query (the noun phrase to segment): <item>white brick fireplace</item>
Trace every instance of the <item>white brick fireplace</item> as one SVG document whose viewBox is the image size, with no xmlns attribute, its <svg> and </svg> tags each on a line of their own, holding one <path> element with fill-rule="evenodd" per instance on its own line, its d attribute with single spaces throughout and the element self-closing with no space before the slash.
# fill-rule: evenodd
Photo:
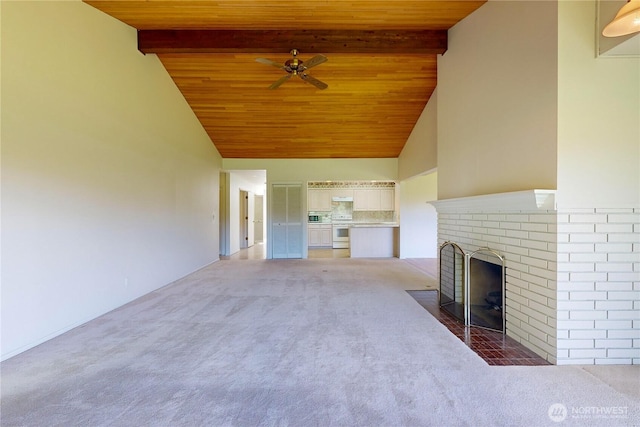
<svg viewBox="0 0 640 427">
<path fill-rule="evenodd" d="M 615 209 L 586 209 L 562 210 L 558 212 L 557 301 L 557 354 L 558 364 L 640 364 L 640 209 L 627 207 Z"/>
<path fill-rule="evenodd" d="M 605 210 L 591 209 L 567 212 L 557 212 L 554 190 L 531 190 L 428 202 L 435 206 L 438 213 L 438 241 L 440 245 L 447 241 L 456 242 L 467 254 L 485 246 L 496 251 L 506 259 L 506 333 L 553 364 L 640 364 L 640 209 Z"/>
<path fill-rule="evenodd" d="M 507 334 L 534 351 L 552 363 L 556 362 L 557 321 L 556 310 L 557 293 L 556 274 L 556 254 L 557 248 L 554 191 L 531 191 L 499 194 L 444 200 L 432 202 L 438 213 L 438 244 L 448 241 L 456 242 L 465 252 L 472 252 L 482 247 L 487 247 L 496 251 L 505 258 L 506 276 L 506 322 Z"/>
</svg>

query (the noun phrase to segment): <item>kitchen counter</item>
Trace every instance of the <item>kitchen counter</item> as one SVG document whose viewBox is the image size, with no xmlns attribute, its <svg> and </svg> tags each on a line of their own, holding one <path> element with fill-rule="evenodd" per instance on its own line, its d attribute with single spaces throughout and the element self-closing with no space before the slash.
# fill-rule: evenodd
<svg viewBox="0 0 640 427">
<path fill-rule="evenodd" d="M 395 223 L 353 223 L 350 227 L 350 256 L 353 258 L 370 258 L 397 257 L 399 244 L 399 224 Z"/>
<path fill-rule="evenodd" d="M 351 228 L 387 228 L 391 227 L 394 228 L 399 227 L 399 224 L 395 222 L 370 222 L 372 223 L 366 222 L 353 222 L 355 223 L 351 223 Z"/>
</svg>

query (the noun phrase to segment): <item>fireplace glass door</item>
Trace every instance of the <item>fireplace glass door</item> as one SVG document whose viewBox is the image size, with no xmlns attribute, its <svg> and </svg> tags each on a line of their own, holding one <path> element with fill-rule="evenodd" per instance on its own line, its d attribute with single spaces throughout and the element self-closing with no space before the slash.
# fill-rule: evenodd
<svg viewBox="0 0 640 427">
<path fill-rule="evenodd" d="M 468 325 L 481 327 L 502 332 L 505 332 L 505 318 L 504 314 L 505 304 L 505 276 L 504 259 L 497 253 L 487 248 L 482 248 L 468 255 L 467 272 L 467 297 L 466 316 Z"/>
<path fill-rule="evenodd" d="M 502 332 L 506 332 L 505 309 L 505 267 L 504 258 L 498 253 L 489 248 L 482 248 L 469 254 L 464 252 L 460 246 L 453 242 L 447 241 L 440 246 L 440 261 L 439 280 L 440 288 L 439 297 L 440 309 L 446 311 L 469 326 L 475 326 Z"/>
</svg>

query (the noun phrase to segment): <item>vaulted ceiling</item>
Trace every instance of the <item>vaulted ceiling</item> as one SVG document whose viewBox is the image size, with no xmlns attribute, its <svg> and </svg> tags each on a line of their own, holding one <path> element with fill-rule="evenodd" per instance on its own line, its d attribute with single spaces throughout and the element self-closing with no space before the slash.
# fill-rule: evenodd
<svg viewBox="0 0 640 427">
<path fill-rule="evenodd" d="M 482 5 L 486 0 L 216 0 L 83 0 L 90 5 L 138 30 L 138 49 L 145 54 L 156 54 L 184 96 L 223 158 L 382 158 L 398 156 L 437 83 L 437 55 L 445 52 L 447 47 L 447 30 Z M 294 75 L 275 90 L 268 87 L 288 73 L 284 70 L 255 61 L 259 56 L 282 64 L 290 58 L 292 48 L 300 51 L 298 58 L 305 62 L 319 53 L 329 60 L 310 69 L 306 73 L 327 84 L 329 88 L 321 90 Z"/>
</svg>

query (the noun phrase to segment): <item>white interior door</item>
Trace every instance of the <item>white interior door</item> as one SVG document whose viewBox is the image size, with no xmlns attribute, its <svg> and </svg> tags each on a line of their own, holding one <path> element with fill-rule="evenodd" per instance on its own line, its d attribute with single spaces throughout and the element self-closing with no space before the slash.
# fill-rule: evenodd
<svg viewBox="0 0 640 427">
<path fill-rule="evenodd" d="M 240 249 L 248 248 L 248 210 L 248 192 L 240 189 L 239 204 L 239 245 Z"/>
<path fill-rule="evenodd" d="M 254 236 L 255 242 L 262 242 L 264 239 L 264 196 L 260 195 L 255 195 L 254 212 Z"/>
<path fill-rule="evenodd" d="M 273 184 L 272 189 L 272 232 L 271 234 L 272 258 L 302 258 L 303 240 L 302 232 L 303 228 L 302 217 L 302 186 L 299 184 Z"/>
<path fill-rule="evenodd" d="M 247 194 L 247 229 L 247 246 L 250 247 L 255 244 L 255 229 L 254 225 L 255 219 L 255 196 L 253 192 L 249 191 Z"/>
<path fill-rule="evenodd" d="M 287 187 L 283 185 L 278 185 L 274 184 L 272 187 L 271 199 L 272 209 L 272 231 L 271 236 L 272 258 L 287 258 L 287 232 L 286 228 L 287 200 Z"/>
<path fill-rule="evenodd" d="M 292 185 L 288 187 L 287 200 L 287 240 L 288 258 L 302 258 L 303 254 L 303 238 L 302 234 L 303 230 L 302 215 L 302 185 Z"/>
</svg>

